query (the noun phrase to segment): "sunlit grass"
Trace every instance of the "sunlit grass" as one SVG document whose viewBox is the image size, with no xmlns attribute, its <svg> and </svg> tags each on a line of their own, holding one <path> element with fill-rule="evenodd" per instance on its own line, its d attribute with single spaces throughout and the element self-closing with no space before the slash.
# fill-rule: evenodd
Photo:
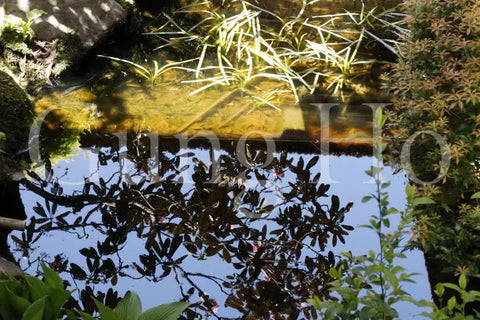
<svg viewBox="0 0 480 320">
<path fill-rule="evenodd" d="M 341 95 L 344 90 L 354 84 L 355 79 L 363 77 L 372 65 L 380 62 L 371 57 L 366 59 L 367 47 L 373 43 L 379 43 L 387 50 L 397 53 L 396 37 L 405 33 L 402 16 L 392 11 L 377 12 L 376 8 L 367 11 L 364 6 L 357 12 L 342 12 L 335 14 L 305 17 L 309 6 L 318 5 L 318 0 L 310 1 L 303 0 L 300 10 L 290 17 L 282 17 L 257 5 L 243 0 L 224 2 L 222 7 L 216 7 L 210 1 L 194 3 L 179 9 L 170 14 L 163 14 L 164 23 L 156 30 L 147 34 L 161 43 L 156 50 L 173 48 L 185 54 L 186 48 L 192 48 L 192 54 L 184 60 L 160 67 L 155 61 L 152 69 L 126 60 L 110 57 L 114 61 L 130 65 L 135 73 L 153 84 L 161 74 L 173 68 L 187 72 L 192 77 L 184 82 L 197 84 L 198 88 L 192 91 L 191 95 L 198 94 L 216 86 L 230 86 L 240 89 L 244 92 L 252 92 L 251 87 L 263 80 L 273 80 L 278 82 L 278 90 L 288 90 L 298 103 L 300 99 L 299 91 L 301 86 L 311 93 L 321 89 L 332 95 Z M 260 96 L 254 95 L 255 99 L 273 107 L 278 108 Z"/>
</svg>

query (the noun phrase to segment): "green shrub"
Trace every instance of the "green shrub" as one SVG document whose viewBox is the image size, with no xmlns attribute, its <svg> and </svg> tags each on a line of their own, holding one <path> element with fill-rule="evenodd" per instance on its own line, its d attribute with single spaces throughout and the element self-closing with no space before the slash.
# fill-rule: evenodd
<svg viewBox="0 0 480 320">
<path fill-rule="evenodd" d="M 65 289 L 63 281 L 56 272 L 42 264 L 43 276 L 43 280 L 27 275 L 24 280 L 16 279 L 6 274 L 0 273 L 0 319 L 5 320 L 49 320 L 64 319 L 79 320 L 78 314 L 84 320 L 93 320 L 97 318 L 87 313 L 77 310 L 70 310 L 63 307 L 73 292 Z M 128 292 L 124 298 L 120 300 L 115 309 L 111 309 L 97 300 L 94 300 L 100 315 L 100 320 L 176 320 L 180 315 L 189 305 L 187 302 L 177 302 L 169 304 L 160 305 L 152 308 L 142 313 L 142 305 L 139 296 L 133 292 Z"/>
<path fill-rule="evenodd" d="M 423 249 L 427 256 L 444 261 L 448 271 L 463 270 L 472 275 L 480 272 L 480 203 L 478 197 L 473 197 L 480 189 L 480 2 L 473 0 L 451 0 L 433 1 L 407 0 L 404 5 L 407 12 L 410 32 L 403 40 L 399 62 L 395 65 L 392 75 L 391 88 L 396 99 L 390 115 L 390 128 L 395 134 L 392 140 L 392 151 L 397 164 L 402 161 L 400 145 L 417 132 L 426 131 L 436 132 L 444 138 L 447 148 L 439 148 L 436 141 L 428 134 L 419 134 L 411 150 L 411 168 L 409 178 L 414 179 L 412 172 L 417 176 L 418 197 L 429 197 L 434 204 L 419 207 L 414 228 L 414 239 L 417 245 Z M 435 184 L 426 184 L 419 182 L 434 180 L 438 175 L 441 179 Z M 442 156 L 444 165 L 450 160 L 450 166 L 442 168 Z"/>
</svg>

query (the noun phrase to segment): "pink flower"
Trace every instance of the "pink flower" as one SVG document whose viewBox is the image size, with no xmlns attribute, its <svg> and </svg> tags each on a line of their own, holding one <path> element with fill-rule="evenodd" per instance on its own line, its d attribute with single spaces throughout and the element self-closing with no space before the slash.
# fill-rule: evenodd
<svg viewBox="0 0 480 320">
<path fill-rule="evenodd" d="M 165 217 L 161 217 L 159 218 L 157 223 L 160 224 L 161 224 L 165 223 L 166 219 Z"/>
<path fill-rule="evenodd" d="M 276 179 L 280 179 L 285 177 L 285 174 L 282 172 L 278 172 L 277 169 L 274 169 L 272 173 L 273 177 Z"/>
<path fill-rule="evenodd" d="M 252 250 L 254 253 L 258 252 L 258 249 L 259 251 L 261 245 L 260 245 L 259 241 L 254 241 L 252 245 Z"/>
<path fill-rule="evenodd" d="M 218 311 L 219 305 L 215 299 L 211 298 L 210 297 L 207 301 L 207 314 L 216 314 Z"/>
</svg>

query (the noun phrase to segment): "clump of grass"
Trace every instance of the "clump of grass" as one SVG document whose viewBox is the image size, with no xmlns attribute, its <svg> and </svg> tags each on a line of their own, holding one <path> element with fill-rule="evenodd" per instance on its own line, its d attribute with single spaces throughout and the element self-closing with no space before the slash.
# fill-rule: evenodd
<svg viewBox="0 0 480 320">
<path fill-rule="evenodd" d="M 298 89 L 303 86 L 313 93 L 318 87 L 320 82 L 327 83 L 326 90 L 333 94 L 338 94 L 354 80 L 366 73 L 365 68 L 379 61 L 372 59 L 362 59 L 360 52 L 373 40 L 396 54 L 396 40 L 383 37 L 381 34 L 398 35 L 405 32 L 401 24 L 401 16 L 391 11 L 387 11 L 375 14 L 376 8 L 366 11 L 364 5 L 358 13 L 348 12 L 323 16 L 304 17 L 307 8 L 318 1 L 304 1 L 301 10 L 293 17 L 280 17 L 274 13 L 246 1 L 240 0 L 223 9 L 214 7 L 210 2 L 195 3 L 182 8 L 170 15 L 165 14 L 166 23 L 157 30 L 148 34 L 165 42 L 159 48 L 171 47 L 181 43 L 195 43 L 196 51 L 195 80 L 187 81 L 202 83 L 201 87 L 191 94 L 196 94 L 208 88 L 219 85 L 234 85 L 245 89 L 261 79 L 277 80 L 280 86 L 288 87 L 298 102 Z M 190 27 L 184 27 L 179 22 L 193 16 L 202 17 Z"/>
<path fill-rule="evenodd" d="M 153 68 L 148 66 L 144 66 L 129 60 L 119 58 L 110 56 L 98 55 L 98 57 L 105 58 L 131 67 L 131 72 L 136 75 L 148 81 L 149 84 L 153 86 L 156 82 L 159 77 L 164 73 L 170 70 L 177 69 L 182 69 L 182 65 L 183 65 L 196 59 L 182 61 L 178 62 L 171 62 L 163 65 L 161 68 L 157 60 L 153 61 Z M 187 70 L 189 69 L 184 68 L 183 69 Z"/>
<path fill-rule="evenodd" d="M 192 78 L 183 82 L 198 84 L 198 88 L 190 94 L 194 95 L 216 86 L 229 86 L 240 89 L 257 102 L 262 101 L 267 105 L 278 108 L 263 97 L 256 85 L 263 81 L 273 81 L 279 84 L 273 92 L 289 92 L 298 103 L 300 90 L 305 90 L 311 93 L 323 89 L 327 94 L 342 95 L 343 91 L 361 79 L 372 65 L 379 62 L 374 57 L 364 58 L 372 43 L 377 43 L 396 54 L 397 43 L 394 38 L 405 32 L 402 26 L 402 16 L 392 11 L 376 12 L 376 8 L 366 11 L 364 4 L 359 12 L 346 12 L 328 15 L 311 16 L 306 14 L 319 0 L 303 0 L 301 8 L 292 17 L 282 17 L 264 8 L 244 0 L 223 2 L 221 6 L 216 6 L 209 1 L 194 2 L 177 10 L 170 14 L 163 13 L 164 23 L 157 29 L 146 34 L 160 42 L 157 50 L 181 48 L 178 50 L 185 54 L 185 48 L 192 48 L 192 55 L 182 61 L 160 67 L 155 63 L 152 69 L 126 60 L 110 57 L 110 59 L 132 66 L 133 72 L 154 84 L 157 78 L 164 72 L 173 68 L 181 69 L 191 74 Z"/>
</svg>

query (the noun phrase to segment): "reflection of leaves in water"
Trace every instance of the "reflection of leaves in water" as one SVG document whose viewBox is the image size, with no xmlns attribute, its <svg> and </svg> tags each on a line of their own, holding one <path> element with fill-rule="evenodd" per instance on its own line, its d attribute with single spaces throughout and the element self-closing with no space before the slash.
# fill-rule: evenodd
<svg viewBox="0 0 480 320">
<path fill-rule="evenodd" d="M 80 299 L 87 310 L 94 307 L 91 300 L 92 295 L 112 306 L 117 302 L 117 295 L 111 290 L 105 294 L 94 294 L 91 284 L 109 282 L 114 286 L 121 277 L 142 278 L 155 282 L 171 276 L 177 281 L 181 300 L 193 302 L 201 300 L 187 311 L 187 318 L 194 318 L 197 313 L 210 313 L 212 299 L 198 283 L 201 279 L 211 281 L 224 293 L 225 305 L 254 318 L 266 318 L 273 314 L 276 318 L 305 316 L 310 319 L 311 307 L 301 305 L 313 295 L 324 296 L 328 295 L 325 285 L 330 279 L 328 271 L 335 263 L 334 253 L 325 251 L 330 238 L 334 246 L 338 241 L 345 242 L 344 237 L 352 227 L 343 225 L 344 215 L 352 206 L 341 207 L 337 196 L 332 196 L 330 202 L 325 203 L 329 186 L 319 182 L 320 174 L 313 171 L 319 157 L 313 157 L 307 164 L 301 156 L 297 162 L 283 151 L 267 167 L 254 170 L 244 168 L 234 157 L 233 153 L 220 156 L 218 178 L 212 183 L 208 183 L 213 173 L 213 167 L 195 158 L 191 170 L 191 184 L 183 183 L 178 179 L 186 167 L 180 168 L 180 156 L 161 151 L 159 158 L 159 177 L 152 180 L 148 175 L 151 166 L 149 146 L 139 143 L 129 145 L 128 159 L 135 164 L 136 178 L 142 178 L 138 184 L 128 184 L 118 172 L 106 180 L 100 178 L 98 182 L 87 181 L 79 194 L 63 194 L 60 186 L 34 176 L 33 182 L 23 181 L 27 188 L 45 198 L 45 206 L 37 202 L 35 219 L 23 238 L 23 246 L 28 249 L 42 236 L 56 230 L 76 233 L 81 237 L 94 234 L 98 245 L 81 249 L 79 254 L 85 258 L 84 264 L 70 263 L 68 254 L 48 263 L 59 271 L 68 272 L 82 289 Z M 226 278 L 215 275 L 215 269 L 204 273 L 190 272 L 187 266 L 215 256 L 231 267 L 230 274 Z M 145 249 L 136 257 L 127 256 L 123 251 L 129 237 L 136 237 L 145 242 Z M 114 147 L 100 149 L 99 166 L 114 166 L 120 158 Z M 246 154 L 252 164 L 263 164 L 267 158 L 265 151 L 251 150 Z M 274 189 L 269 179 L 278 183 Z M 254 214 L 246 217 L 241 211 Z"/>
</svg>

